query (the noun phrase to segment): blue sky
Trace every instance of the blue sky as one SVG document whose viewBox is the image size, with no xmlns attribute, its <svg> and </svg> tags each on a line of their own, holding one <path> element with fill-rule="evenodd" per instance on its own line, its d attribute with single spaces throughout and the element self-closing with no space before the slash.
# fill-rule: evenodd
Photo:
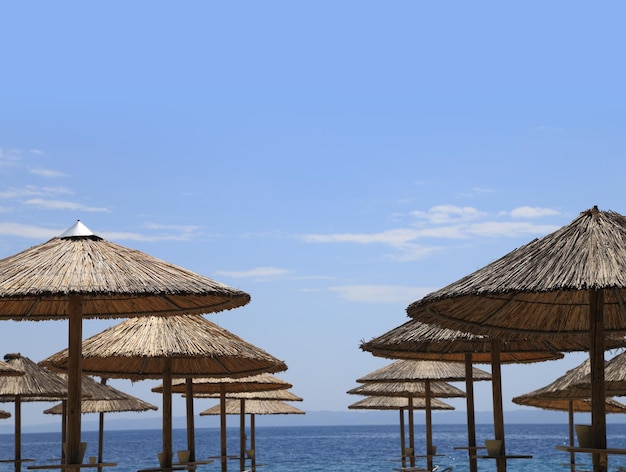
<svg viewBox="0 0 626 472">
<path fill-rule="evenodd" d="M 98 235 L 195 271 L 250 293 L 253 301 L 246 307 L 208 317 L 286 362 L 290 369 L 280 376 L 293 384 L 305 410 L 342 410 L 360 398 L 345 395 L 359 377 L 390 362 L 359 351 L 359 343 L 405 322 L 407 304 L 481 267 L 522 244 L 562 227 L 592 205 L 625 213 L 624 182 L 625 124 L 624 5 L 619 2 L 384 2 L 358 1 L 332 2 L 147 2 L 17 2 L 1 5 L 0 51 L 3 71 L 0 92 L 0 258 L 57 236 L 79 219 Z M 18 352 L 37 361 L 67 346 L 67 325 L 62 322 L 2 322 L 0 337 L 5 352 Z M 585 358 L 575 353 L 558 362 L 503 368 L 505 408 L 513 408 L 509 398 L 545 385 Z M 148 392 L 153 383 L 119 381 L 118 387 L 160 405 L 160 399 Z M 86 337 L 123 320 L 84 322 Z M 489 387 L 478 389 L 477 409 L 490 409 Z"/>
</svg>

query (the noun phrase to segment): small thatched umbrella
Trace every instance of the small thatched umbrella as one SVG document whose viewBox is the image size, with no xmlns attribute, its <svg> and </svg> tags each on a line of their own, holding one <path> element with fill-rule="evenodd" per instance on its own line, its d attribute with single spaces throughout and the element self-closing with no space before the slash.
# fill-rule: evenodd
<svg viewBox="0 0 626 472">
<path fill-rule="evenodd" d="M 237 400 L 231 399 L 225 401 L 225 410 L 226 414 L 237 415 L 243 415 L 248 414 L 250 418 L 250 450 L 245 452 L 251 462 L 250 468 L 252 472 L 256 471 L 256 452 L 255 415 L 276 415 L 299 414 L 305 414 L 305 411 L 299 409 L 280 400 L 273 400 L 269 399 L 259 400 L 251 400 L 245 399 Z M 200 412 L 200 416 L 215 415 L 222 415 L 222 403 Z"/>
<path fill-rule="evenodd" d="M 401 457 L 403 462 L 402 467 L 406 466 L 404 454 L 405 448 L 405 435 L 404 412 L 410 405 L 413 410 L 426 409 L 426 399 L 422 397 L 418 397 L 410 400 L 408 397 L 369 396 L 348 406 L 349 409 L 382 410 L 399 410 L 400 436 L 400 445 Z M 430 399 L 430 408 L 433 410 L 454 410 L 454 407 L 436 398 Z"/>
<path fill-rule="evenodd" d="M 260 372 L 277 372 L 287 369 L 285 363 L 199 315 L 181 315 L 166 317 L 157 316 L 130 319 L 103 331 L 85 340 L 82 345 L 83 370 L 87 373 L 113 378 L 146 379 L 163 378 L 163 450 L 167 462 L 166 467 L 171 466 L 172 444 L 172 414 L 171 393 L 172 377 L 190 377 L 202 375 L 233 376 L 256 374 Z M 40 364 L 59 370 L 65 369 L 69 359 L 67 349 L 47 358 Z"/>
<path fill-rule="evenodd" d="M 208 377 L 189 379 L 177 379 L 172 382 L 172 392 L 185 394 L 187 403 L 188 430 L 194 426 L 189 421 L 190 415 L 193 419 L 193 397 L 197 394 L 220 394 L 220 405 L 225 408 L 227 392 L 237 393 L 271 391 L 292 388 L 291 384 L 279 378 L 268 373 L 263 373 L 255 375 L 235 378 L 223 377 Z M 240 467 L 243 471 L 245 458 L 245 399 L 241 399 L 244 414 L 240 415 Z M 226 439 L 226 413 L 224 409 L 220 418 L 221 451 L 220 456 L 223 469 L 227 460 Z M 158 393 L 163 393 L 163 386 L 157 386 L 151 390 Z"/>
<path fill-rule="evenodd" d="M 398 360 L 356 380 L 361 383 L 376 382 L 409 382 L 424 381 L 426 393 L 426 447 L 427 461 L 429 470 L 433 468 L 432 433 L 432 419 L 430 407 L 430 400 L 432 396 L 430 392 L 430 381 L 465 381 L 467 374 L 464 364 L 451 362 L 410 360 Z M 473 379 L 479 381 L 492 379 L 490 374 L 477 368 L 473 367 L 471 373 Z"/>
<path fill-rule="evenodd" d="M 89 398 L 81 400 L 81 413 L 99 413 L 98 456 L 98 463 L 103 463 L 104 413 L 117 412 L 139 412 L 158 409 L 156 406 L 121 391 L 111 386 L 106 385 L 106 379 L 102 379 L 102 382 L 97 382 L 89 377 L 83 375 L 82 380 L 82 390 L 83 394 L 87 394 Z M 67 409 L 66 401 L 43 411 L 46 414 L 56 414 L 63 415 L 63 425 L 62 432 L 63 440 L 65 441 L 66 432 L 65 428 Z M 66 377 L 65 374 L 58 374 L 62 377 Z"/>
<path fill-rule="evenodd" d="M 4 410 L 0 410 L 0 419 L 7 419 L 11 417 L 11 414 L 8 412 Z"/>
<path fill-rule="evenodd" d="M 15 470 L 19 471 L 21 467 L 21 401 L 43 401 L 58 400 L 67 397 L 67 384 L 57 375 L 39 366 L 29 359 L 18 354 L 7 354 L 4 358 L 11 368 L 24 373 L 24 375 L 14 376 L 0 376 L 0 402 L 14 402 L 15 410 Z"/>
<path fill-rule="evenodd" d="M 605 332 L 626 332 L 625 304 L 626 289 L 626 218 L 618 213 L 601 211 L 595 207 L 582 213 L 568 225 L 544 237 L 531 242 L 461 279 L 409 305 L 407 311 L 408 315 L 423 322 L 439 324 L 446 327 L 504 338 L 518 336 L 543 336 L 588 335 L 593 385 L 591 390 L 593 443 L 594 449 L 607 449 L 604 370 Z M 606 454 L 592 453 L 594 472 L 607 472 Z M 496 425 L 496 439 L 504 439 L 503 425 Z M 498 471 L 506 471 L 506 462 L 497 460 Z"/>
<path fill-rule="evenodd" d="M 591 412 L 590 388 L 581 388 L 577 385 L 590 374 L 590 362 L 588 358 L 576 368 L 568 370 L 565 374 L 546 386 L 525 394 L 512 398 L 513 402 L 520 405 L 531 406 L 548 410 L 568 411 L 569 437 L 569 445 L 574 447 L 574 412 Z M 626 413 L 626 406 L 610 398 L 606 398 L 606 413 Z M 572 472 L 575 470 L 575 453 L 570 451 L 570 465 Z"/>
<path fill-rule="evenodd" d="M 468 449 L 470 472 L 476 472 L 478 468 L 475 456 L 476 446 L 473 382 L 471 371 L 472 365 L 478 363 L 490 363 L 492 375 L 492 390 L 494 425 L 503 423 L 502 391 L 501 380 L 501 364 L 516 363 L 529 363 L 563 358 L 561 351 L 586 350 L 589 340 L 581 336 L 565 339 L 520 338 L 503 340 L 441 327 L 436 325 L 423 323 L 417 320 L 411 320 L 367 342 L 361 343 L 361 349 L 368 351 L 377 356 L 400 359 L 419 359 L 464 362 L 466 367 L 466 377 Z M 622 346 L 625 339 L 615 337 L 607 340 L 607 344 L 612 348 Z"/>
<path fill-rule="evenodd" d="M 626 395 L 626 352 L 622 352 L 606 362 L 604 371 L 605 375 L 606 394 L 617 396 L 621 396 Z M 582 389 L 586 391 L 590 390 L 593 382 L 590 376 L 590 372 L 587 372 L 586 374 L 576 381 L 574 386 L 578 389 Z"/>
<path fill-rule="evenodd" d="M 120 318 L 149 315 L 198 314 L 216 312 L 245 305 L 251 300 L 248 294 L 138 251 L 109 242 L 94 234 L 79 221 L 60 236 L 4 259 L 0 260 L 0 319 L 27 320 L 69 319 L 68 340 L 70 362 L 68 364 L 68 423 L 67 464 L 80 464 L 81 420 L 80 410 L 81 390 L 81 360 L 82 318 Z"/>
</svg>

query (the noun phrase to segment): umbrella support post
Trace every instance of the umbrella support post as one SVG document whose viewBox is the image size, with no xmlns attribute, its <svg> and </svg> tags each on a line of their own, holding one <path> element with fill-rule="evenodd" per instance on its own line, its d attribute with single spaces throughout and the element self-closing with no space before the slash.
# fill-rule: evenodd
<svg viewBox="0 0 626 472">
<path fill-rule="evenodd" d="M 496 440 L 501 440 L 501 455 L 506 455 L 505 442 L 502 396 L 501 371 L 501 365 L 500 342 L 498 339 L 491 339 L 492 383 L 493 413 L 494 417 L 494 435 Z M 496 464 L 497 472 L 506 472 L 507 465 L 505 458 L 496 458 Z"/>
<path fill-rule="evenodd" d="M 240 462 L 240 472 L 243 472 L 245 469 L 245 456 L 246 444 L 245 421 L 245 399 L 241 398 L 240 400 Z"/>
<path fill-rule="evenodd" d="M 465 353 L 465 360 L 466 388 L 466 401 L 467 417 L 469 465 L 470 472 L 478 472 L 477 460 L 475 457 L 476 437 L 475 414 L 475 409 L 473 373 L 473 368 L 472 353 Z"/>
<path fill-rule="evenodd" d="M 80 448 L 81 436 L 81 388 L 82 366 L 82 297 L 79 295 L 69 295 L 68 371 L 67 422 L 67 441 L 66 464 L 80 464 L 82 460 Z"/>
<path fill-rule="evenodd" d="M 591 414 L 594 449 L 606 449 L 606 407 L 604 367 L 604 295 L 602 290 L 590 290 L 590 346 L 591 392 Z M 608 471 L 607 454 L 592 454 L 593 472 L 604 472 Z"/>
<path fill-rule="evenodd" d="M 195 462 L 195 429 L 194 416 L 193 393 L 193 378 L 187 378 L 185 382 L 186 396 L 186 405 L 187 427 L 187 445 L 189 452 L 189 462 Z"/>
<path fill-rule="evenodd" d="M 431 399 L 431 387 L 430 380 L 426 380 L 424 383 L 425 389 L 425 409 L 426 443 L 427 466 L 428 470 L 433 470 L 432 443 L 432 422 Z"/>
<path fill-rule="evenodd" d="M 413 396 L 409 395 L 408 415 L 409 431 L 409 447 L 412 452 L 410 458 L 410 466 L 415 468 L 415 457 L 414 450 L 415 452 L 414 433 L 414 417 Z"/>
<path fill-rule="evenodd" d="M 404 409 L 399 407 L 400 436 L 401 450 L 401 463 L 403 468 L 406 467 L 405 443 L 405 434 L 404 413 Z"/>
</svg>

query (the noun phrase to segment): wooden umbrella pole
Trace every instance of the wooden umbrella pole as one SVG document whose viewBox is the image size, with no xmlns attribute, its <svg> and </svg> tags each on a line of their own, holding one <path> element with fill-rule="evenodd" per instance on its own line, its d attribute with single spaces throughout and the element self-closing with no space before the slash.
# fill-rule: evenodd
<svg viewBox="0 0 626 472">
<path fill-rule="evenodd" d="M 256 472 L 256 450 L 255 427 L 255 416 L 254 412 L 249 414 L 250 424 L 250 449 L 252 450 L 252 454 L 249 458 L 251 462 L 250 467 L 251 472 Z"/>
<path fill-rule="evenodd" d="M 494 433 L 495 439 L 501 441 L 501 455 L 506 455 L 503 410 L 502 396 L 501 373 L 500 340 L 492 338 L 491 342 L 492 386 L 493 409 L 494 423 Z M 497 472 L 506 472 L 506 459 L 504 457 L 496 459 Z"/>
<path fill-rule="evenodd" d="M 568 410 L 569 432 L 569 443 L 570 447 L 574 447 L 574 415 L 573 400 L 570 399 L 568 402 Z M 570 472 L 575 472 L 575 453 L 570 451 Z"/>
<path fill-rule="evenodd" d="M 408 410 L 409 419 L 408 417 L 409 427 L 409 448 L 411 449 L 410 462 L 411 467 L 415 467 L 415 454 L 414 431 L 414 415 L 413 396 L 409 394 L 408 406 Z"/>
<path fill-rule="evenodd" d="M 80 464 L 82 461 L 80 450 L 81 434 L 81 388 L 82 366 L 82 296 L 74 294 L 69 296 L 68 370 L 68 389 L 67 404 L 68 414 L 67 421 L 66 464 Z"/>
<path fill-rule="evenodd" d="M 604 295 L 602 290 L 590 290 L 590 352 L 591 388 L 591 413 L 594 448 L 599 449 L 606 449 L 606 404 L 604 366 Z M 606 472 L 608 467 L 606 454 L 592 454 L 593 472 Z"/>
<path fill-rule="evenodd" d="M 432 432 L 432 422 L 431 399 L 431 387 L 430 380 L 425 380 L 425 405 L 426 427 L 426 449 L 428 471 L 433 469 L 433 460 L 432 453 L 433 455 Z"/>
<path fill-rule="evenodd" d="M 468 436 L 468 446 L 469 464 L 470 472 L 477 472 L 478 469 L 476 456 L 476 437 L 475 414 L 474 386 L 473 377 L 473 366 L 472 353 L 467 353 L 464 355 L 465 361 L 466 393 L 467 426 Z"/>
<path fill-rule="evenodd" d="M 240 401 L 240 457 L 239 455 L 240 461 L 240 472 L 243 472 L 245 469 L 245 454 L 246 444 L 245 421 L 245 399 L 241 398 Z"/>
<path fill-rule="evenodd" d="M 103 451 L 104 429 L 104 412 L 99 412 L 99 426 L 98 449 L 98 462 L 100 465 L 103 461 Z M 106 385 L 107 379 L 103 377 L 101 380 L 101 385 Z M 102 467 L 98 467 L 98 472 L 101 472 Z"/>
<path fill-rule="evenodd" d="M 189 452 L 189 462 L 195 462 L 195 427 L 194 416 L 193 393 L 193 379 L 189 377 L 185 381 L 186 403 L 187 429 L 187 445 Z"/>
<path fill-rule="evenodd" d="M 21 458 L 21 398 L 19 395 L 15 397 L 15 426 L 14 424 L 15 436 L 14 440 L 15 442 L 15 471 L 18 472 L 21 470 L 20 462 Z"/>
<path fill-rule="evenodd" d="M 227 472 L 227 455 L 226 432 L 226 387 L 223 383 L 220 387 L 220 439 L 221 461 L 221 472 Z"/>
<path fill-rule="evenodd" d="M 399 411 L 400 433 L 401 455 L 401 459 L 402 467 L 406 467 L 405 444 L 405 434 L 404 413 L 404 409 L 400 407 Z"/>
<path fill-rule="evenodd" d="M 163 426 L 162 439 L 162 451 L 164 454 L 163 468 L 170 468 L 172 463 L 172 378 L 171 359 L 167 357 L 164 361 L 163 382 L 163 413 L 162 422 Z"/>
</svg>

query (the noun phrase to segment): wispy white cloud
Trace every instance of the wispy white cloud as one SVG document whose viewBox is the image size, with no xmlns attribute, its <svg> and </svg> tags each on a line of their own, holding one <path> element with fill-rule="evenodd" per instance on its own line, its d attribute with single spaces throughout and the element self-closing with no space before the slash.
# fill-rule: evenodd
<svg viewBox="0 0 626 472">
<path fill-rule="evenodd" d="M 330 287 L 329 290 L 337 293 L 340 298 L 350 301 L 373 303 L 398 303 L 407 304 L 417 299 L 420 299 L 427 294 L 435 290 L 431 288 L 387 285 L 346 285 Z"/>
<path fill-rule="evenodd" d="M 90 212 L 101 212 L 110 213 L 109 209 L 101 207 L 91 207 L 75 202 L 60 200 L 48 200 L 41 198 L 35 198 L 24 201 L 23 204 L 46 210 L 66 210 Z"/>
<path fill-rule="evenodd" d="M 287 275 L 291 273 L 291 271 L 269 266 L 264 267 L 259 267 L 251 269 L 244 271 L 216 271 L 215 273 L 218 275 L 226 276 L 234 278 L 255 278 L 259 279 L 270 278 L 282 277 Z"/>
<path fill-rule="evenodd" d="M 517 218 L 535 218 L 549 216 L 555 216 L 561 214 L 558 210 L 547 208 L 537 207 L 523 206 L 513 209 L 510 213 L 512 217 Z"/>
<path fill-rule="evenodd" d="M 511 221 L 510 217 L 529 218 L 543 216 L 558 216 L 560 212 L 546 208 L 519 207 L 510 212 L 504 212 L 494 215 L 469 207 L 461 207 L 450 205 L 441 205 L 433 207 L 427 211 L 417 211 L 410 213 L 414 220 L 410 221 L 405 228 L 397 228 L 375 233 L 349 233 L 309 234 L 301 235 L 299 239 L 309 243 L 334 243 L 377 244 L 386 245 L 398 251 L 387 256 L 396 260 L 405 261 L 421 259 L 435 252 L 443 250 L 443 245 L 436 240 L 468 240 L 478 237 L 504 237 L 511 238 L 546 234 L 558 229 L 558 225 L 536 224 L 529 221 Z M 398 219 L 400 215 L 395 213 L 394 218 Z"/>
<path fill-rule="evenodd" d="M 65 177 L 68 175 L 60 171 L 50 169 L 38 168 L 34 168 L 29 170 L 30 173 L 39 176 L 47 178 Z"/>
<path fill-rule="evenodd" d="M 26 185 L 20 188 L 11 187 L 6 190 L 0 192 L 0 198 L 5 199 L 10 199 L 39 196 L 48 196 L 66 194 L 72 194 L 73 192 L 67 188 L 62 186 L 50 187 L 39 187 L 32 185 Z"/>
<path fill-rule="evenodd" d="M 54 229 L 31 225 L 7 222 L 0 222 L 0 234 L 7 236 L 14 236 L 31 239 L 46 240 L 59 235 L 63 232 L 63 229 Z"/>
<path fill-rule="evenodd" d="M 435 224 L 443 224 L 447 223 L 473 221 L 484 217 L 488 214 L 471 207 L 462 207 L 451 205 L 439 205 L 431 208 L 427 211 L 415 211 L 410 214 L 418 219 L 427 221 L 428 223 Z"/>
</svg>

